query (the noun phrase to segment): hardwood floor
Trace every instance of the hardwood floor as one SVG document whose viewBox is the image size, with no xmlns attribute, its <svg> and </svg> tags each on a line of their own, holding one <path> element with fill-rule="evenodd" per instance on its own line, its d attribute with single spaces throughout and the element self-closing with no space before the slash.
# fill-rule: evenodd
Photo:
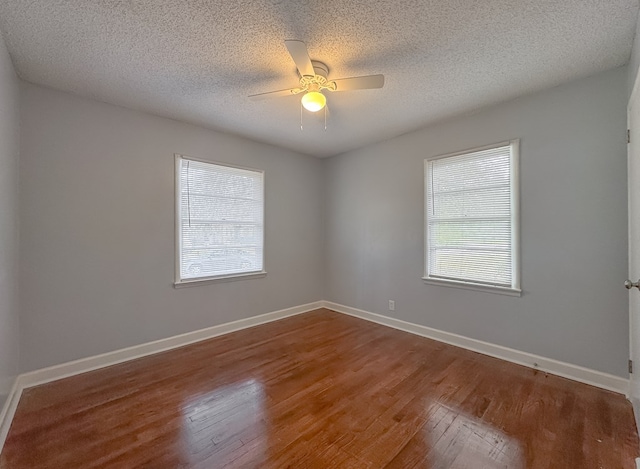
<svg viewBox="0 0 640 469">
<path fill-rule="evenodd" d="M 612 468 L 635 468 L 634 459 L 638 454 L 638 438 L 630 404 L 623 396 L 330 311 L 319 310 L 144 358 L 29 389 L 23 394 L 0 460 L 0 468 L 403 468 Z"/>
</svg>

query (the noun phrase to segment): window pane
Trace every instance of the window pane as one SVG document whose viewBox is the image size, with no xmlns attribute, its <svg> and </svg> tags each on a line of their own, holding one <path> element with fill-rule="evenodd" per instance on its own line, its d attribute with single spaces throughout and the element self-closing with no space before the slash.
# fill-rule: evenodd
<svg viewBox="0 0 640 469">
<path fill-rule="evenodd" d="M 264 214 L 263 193 L 263 176 L 262 172 L 234 168 L 210 163 L 206 163 L 180 158 L 179 222 L 180 238 L 180 279 L 191 279 L 263 271 L 263 218 Z"/>
<path fill-rule="evenodd" d="M 499 148 L 439 159 L 431 162 L 434 169 L 433 174 L 433 193 L 449 191 L 466 190 L 491 186 L 509 184 L 510 174 L 508 170 L 510 158 L 508 147 Z"/>
<path fill-rule="evenodd" d="M 434 260 L 435 276 L 461 280 L 475 281 L 476 282 L 509 286 L 511 285 L 511 264 L 510 253 L 506 252 L 488 251 L 469 251 L 462 249 L 437 249 L 432 253 Z"/>
<path fill-rule="evenodd" d="M 512 200 L 514 187 L 511 179 L 513 159 L 512 145 L 499 147 L 428 161 L 425 173 L 427 237 L 426 241 L 427 273 L 429 277 L 512 287 L 515 283 L 512 266 L 514 261 Z"/>
<path fill-rule="evenodd" d="M 497 217 L 509 217 L 510 211 L 510 186 L 501 186 L 497 187 L 474 189 L 464 191 L 434 194 L 433 200 L 434 218 L 453 218 L 472 217 L 476 218 Z"/>
<path fill-rule="evenodd" d="M 431 242 L 432 248 L 443 247 L 465 247 L 469 249 L 497 249 L 510 251 L 511 241 L 511 233 L 510 220 L 489 220 L 483 221 L 443 222 L 433 222 L 431 232 Z"/>
<path fill-rule="evenodd" d="M 262 201 L 226 198 L 220 198 L 215 196 L 203 195 L 188 195 L 185 190 L 182 195 L 182 213 L 186 215 L 187 219 L 196 220 L 223 221 L 245 221 L 258 223 L 262 221 Z"/>
</svg>

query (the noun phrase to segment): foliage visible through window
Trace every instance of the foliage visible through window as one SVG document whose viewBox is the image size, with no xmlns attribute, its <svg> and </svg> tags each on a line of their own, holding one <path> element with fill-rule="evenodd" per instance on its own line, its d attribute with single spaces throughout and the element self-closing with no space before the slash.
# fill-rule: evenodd
<svg viewBox="0 0 640 469">
<path fill-rule="evenodd" d="M 187 280 L 213 278 L 263 271 L 263 172 L 197 161 L 177 156 L 178 238 L 178 262 L 177 283 Z"/>
<path fill-rule="evenodd" d="M 428 160 L 425 167 L 426 215 L 426 279 L 461 282 L 515 289 L 519 289 L 517 249 L 517 140 L 496 147 Z"/>
</svg>

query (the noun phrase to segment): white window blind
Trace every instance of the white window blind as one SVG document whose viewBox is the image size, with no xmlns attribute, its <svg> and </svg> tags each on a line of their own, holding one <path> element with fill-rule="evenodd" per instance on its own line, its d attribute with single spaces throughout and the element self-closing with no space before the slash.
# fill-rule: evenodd
<svg viewBox="0 0 640 469">
<path fill-rule="evenodd" d="M 517 257 L 517 177 L 516 164 L 517 140 L 496 147 L 428 160 L 425 166 L 426 214 L 426 279 L 462 282 L 515 289 L 519 288 Z"/>
<path fill-rule="evenodd" d="M 239 274 L 259 272 L 263 271 L 263 235 L 264 217 L 263 172 L 238 168 L 177 157 L 178 263 L 177 281 L 231 276 Z"/>
</svg>

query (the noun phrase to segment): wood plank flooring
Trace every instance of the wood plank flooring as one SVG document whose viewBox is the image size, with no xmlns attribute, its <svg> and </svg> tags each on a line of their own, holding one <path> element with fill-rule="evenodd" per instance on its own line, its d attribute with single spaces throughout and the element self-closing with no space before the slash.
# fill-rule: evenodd
<svg viewBox="0 0 640 469">
<path fill-rule="evenodd" d="M 635 469 L 634 458 L 638 456 L 638 438 L 629 401 L 620 395 L 326 310 L 319 310 L 26 390 L 21 399 L 0 460 L 0 469 L 35 468 L 409 468 L 571 468 Z"/>
</svg>

